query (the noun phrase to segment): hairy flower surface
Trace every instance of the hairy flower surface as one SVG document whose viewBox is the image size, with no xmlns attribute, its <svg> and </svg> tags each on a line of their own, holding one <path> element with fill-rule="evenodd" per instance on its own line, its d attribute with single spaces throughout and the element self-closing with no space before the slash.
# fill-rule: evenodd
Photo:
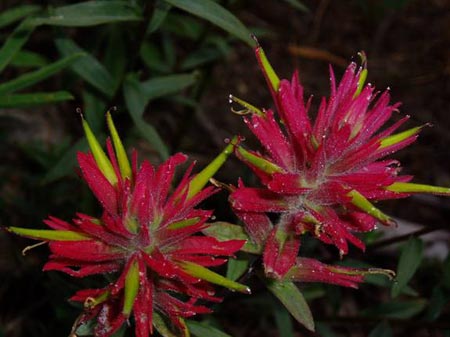
<svg viewBox="0 0 450 337">
<path fill-rule="evenodd" d="M 183 319 L 196 314 L 211 312 L 209 308 L 197 303 L 198 300 L 221 301 L 215 295 L 211 282 L 239 291 L 250 292 L 247 287 L 226 279 L 206 268 L 221 265 L 243 245 L 244 241 L 240 240 L 219 241 L 214 238 L 197 234 L 207 227 L 206 222 L 213 212 L 194 208 L 202 201 L 216 191 L 213 187 L 202 188 L 234 149 L 232 143 L 208 166 L 196 176 L 190 176 L 193 165 L 189 167 L 177 187 L 171 188 L 176 167 L 188 159 L 184 154 L 176 154 L 156 168 L 147 161 L 138 166 L 135 153 L 131 166 L 108 112 L 107 118 L 113 141 L 107 140 L 107 156 L 92 133 L 87 123 L 82 121 L 92 152 L 78 154 L 78 160 L 83 177 L 103 208 L 103 214 L 98 218 L 78 213 L 72 224 L 51 216 L 45 223 L 53 230 L 36 230 L 10 227 L 11 232 L 36 239 L 48 241 L 51 252 L 50 260 L 44 265 L 44 270 L 58 270 L 76 277 L 110 273 L 111 282 L 103 288 L 81 290 L 74 295 L 71 300 L 84 302 L 85 310 L 80 322 L 96 318 L 95 337 L 110 337 L 132 314 L 137 337 L 147 337 L 167 317 L 180 333 L 188 335 Z"/>
<path fill-rule="evenodd" d="M 372 231 L 378 222 L 387 225 L 394 224 L 393 220 L 373 205 L 372 201 L 404 197 L 419 192 L 449 195 L 450 189 L 409 183 L 412 177 L 399 175 L 400 162 L 385 157 L 407 146 L 416 140 L 421 127 L 417 127 L 398 133 L 393 133 L 408 120 L 408 116 L 384 128 L 400 104 L 390 105 L 389 90 L 379 93 L 370 85 L 364 85 L 367 72 L 365 65 L 358 68 L 354 62 L 349 65 L 338 85 L 330 68 L 331 94 L 328 99 L 323 98 L 314 119 L 309 114 L 311 99 L 305 100 L 302 86 L 299 82 L 298 73 L 294 73 L 291 80 L 279 80 L 259 45 L 256 49 L 256 55 L 275 102 L 277 113 L 271 110 L 261 110 L 235 97 L 229 98 L 245 107 L 244 120 L 250 130 L 258 139 L 264 149 L 264 153 L 249 151 L 240 146 L 236 148 L 236 155 L 250 167 L 262 183 L 262 188 L 245 187 L 241 181 L 230 197 L 231 205 L 244 222 L 248 233 L 256 243 L 264 245 L 263 257 L 266 275 L 277 278 L 288 277 L 295 280 L 328 282 L 348 286 L 355 286 L 363 280 L 364 271 L 351 270 L 347 268 L 327 266 L 315 260 L 298 258 L 301 235 L 308 233 L 325 243 L 337 246 L 341 256 L 348 253 L 348 242 L 364 250 L 364 244 L 354 233 Z M 276 225 L 272 225 L 266 213 L 280 214 Z"/>
</svg>

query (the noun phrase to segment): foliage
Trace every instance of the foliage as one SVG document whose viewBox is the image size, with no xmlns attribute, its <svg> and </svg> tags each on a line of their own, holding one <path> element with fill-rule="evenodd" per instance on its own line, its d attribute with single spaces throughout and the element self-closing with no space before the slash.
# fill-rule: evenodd
<svg viewBox="0 0 450 337">
<path fill-rule="evenodd" d="M 88 144 L 80 135 L 79 128 L 71 126 L 77 118 L 73 112 L 77 106 L 101 142 L 106 138 L 104 116 L 107 110 L 113 111 L 126 144 L 143 144 L 153 162 L 162 162 L 178 149 L 180 140 L 172 137 L 155 116 L 180 112 L 187 122 L 197 113 L 212 71 L 238 48 L 255 47 L 250 31 L 234 13 L 245 2 L 204 0 L 96 1 L 59 1 L 53 5 L 20 4 L 6 8 L 0 13 L 0 70 L 2 77 L 0 84 L 0 124 L 14 127 L 1 132 L 1 150 L 8 154 L 13 147 L 21 156 L 19 169 L 6 159 L 0 170 L 5 177 L 0 183 L 2 225 L 26 227 L 31 231 L 44 228 L 39 221 L 50 213 L 69 220 L 73 215 L 73 210 L 98 213 L 98 205 L 85 187 L 81 187 L 74 173 L 76 152 L 88 150 Z M 214 223 L 202 232 L 220 241 L 243 239 L 247 241 L 235 259 L 230 259 L 226 267 L 226 277 L 230 280 L 251 285 L 253 297 L 223 291 L 224 303 L 212 306 L 215 313 L 185 321 L 192 336 L 242 336 L 248 329 L 258 332 L 272 331 L 282 337 L 294 337 L 297 331 L 309 336 L 314 329 L 322 336 L 339 336 L 339 322 L 363 324 L 365 336 L 393 336 L 412 320 L 431 329 L 445 325 L 450 297 L 450 254 L 444 263 L 424 257 L 426 247 L 420 236 L 413 236 L 398 248 L 398 260 L 381 261 L 382 268 L 396 269 L 397 278 L 392 282 L 380 275 L 368 275 L 358 292 L 322 284 L 295 283 L 284 280 L 272 280 L 264 277 L 262 257 L 263 246 L 255 243 L 236 219 L 230 215 L 230 219 Z M 30 317 L 12 336 L 30 336 L 67 335 L 73 322 L 82 309 L 78 304 L 67 304 L 66 298 L 81 288 L 102 286 L 104 278 L 72 281 L 54 273 L 38 277 L 43 257 L 35 250 L 23 259 L 14 245 L 8 258 L 21 267 L 17 269 L 30 279 L 29 290 L 22 293 L 17 317 L 27 305 L 46 303 L 41 317 Z M 37 142 L 27 135 L 29 128 L 18 134 L 19 142 L 12 136 L 22 121 L 17 111 L 33 111 L 43 112 L 47 109 L 55 110 L 64 118 L 62 136 L 48 144 Z M 346 271 L 351 267 L 374 271 L 384 256 L 370 246 L 380 244 L 380 239 L 368 236 L 363 239 L 368 248 L 367 263 L 348 258 L 338 261 L 335 270 Z M 319 246 L 312 236 L 302 239 L 302 256 L 315 257 L 319 254 L 334 256 L 334 251 Z M 15 274 L 9 274 L 0 291 L 1 303 L 13 303 L 15 294 L 2 289 L 15 289 Z M 173 336 L 173 328 L 162 315 L 155 313 L 154 326 L 162 336 Z M 283 5 L 303 15 L 309 11 L 302 1 L 285 0 Z M 0 312 L 0 336 L 9 336 L 9 313 Z M 78 336 L 92 336 L 94 327 L 91 320 L 75 330 Z M 409 1 L 401 1 L 399 6 L 385 0 L 383 8 L 400 10 L 408 5 Z M 236 323 L 236 308 L 243 309 L 246 324 Z M 348 306 L 357 306 L 357 316 L 342 317 Z M 122 328 L 114 336 L 131 336 L 132 331 Z M 208 278 L 204 270 L 190 271 Z M 357 2 L 366 12 L 370 5 Z M 17 241 L 15 245 L 24 246 L 25 241 Z M 73 114 L 62 116 L 61 110 Z M 235 90 L 233 81 L 228 90 Z M 259 27 L 252 27 L 252 31 L 260 31 Z M 49 321 L 47 326 L 38 321 Z"/>
</svg>

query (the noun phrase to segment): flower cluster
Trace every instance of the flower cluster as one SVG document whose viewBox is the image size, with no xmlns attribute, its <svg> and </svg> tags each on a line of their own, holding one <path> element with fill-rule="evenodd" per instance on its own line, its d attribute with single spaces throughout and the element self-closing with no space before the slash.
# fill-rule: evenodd
<svg viewBox="0 0 450 337">
<path fill-rule="evenodd" d="M 109 337 L 133 314 L 136 337 L 146 337 L 167 318 L 182 335 L 189 335 L 182 318 L 209 312 L 209 308 L 197 303 L 198 300 L 221 301 L 214 294 L 213 283 L 243 292 L 250 292 L 247 287 L 229 280 L 205 268 L 221 265 L 243 245 L 244 241 L 234 240 L 220 242 L 214 238 L 197 234 L 206 227 L 212 212 L 194 208 L 202 201 L 216 191 L 213 187 L 202 188 L 233 151 L 233 145 L 229 144 L 225 150 L 198 175 L 190 176 L 193 166 L 189 167 L 176 188 L 171 192 L 175 168 L 186 161 L 187 157 L 182 154 L 175 154 L 157 168 L 145 160 L 139 167 L 135 153 L 130 164 L 109 113 L 107 119 L 113 142 L 108 138 L 106 155 L 85 121 L 83 125 L 90 145 L 91 153 L 78 153 L 78 160 L 83 177 L 103 208 L 103 214 L 99 218 L 79 213 L 72 224 L 51 216 L 45 222 L 52 230 L 41 230 L 10 227 L 10 231 L 20 235 L 49 242 L 51 253 L 50 260 L 44 265 L 44 270 L 58 270 L 75 277 L 112 273 L 114 281 L 100 289 L 88 289 L 79 291 L 70 299 L 84 303 L 85 313 L 80 317 L 79 324 L 96 318 L 95 337 Z"/>
<path fill-rule="evenodd" d="M 389 90 L 379 93 L 370 84 L 364 85 L 367 73 L 363 54 L 363 66 L 358 68 L 354 62 L 349 65 L 338 85 L 330 68 L 331 96 L 327 99 L 323 98 L 313 121 L 309 114 L 311 99 L 304 100 L 304 91 L 296 71 L 290 80 L 279 80 L 259 45 L 256 49 L 256 55 L 273 97 L 277 112 L 259 109 L 236 97 L 229 98 L 244 107 L 244 122 L 266 150 L 264 154 L 238 146 L 235 151 L 237 156 L 252 169 L 262 184 L 261 188 L 245 187 L 241 181 L 230 197 L 230 202 L 236 213 L 245 223 L 247 231 L 254 242 L 264 246 L 263 258 L 266 275 L 278 279 L 286 278 L 301 281 L 316 281 L 356 287 L 367 271 L 326 265 L 315 260 L 298 257 L 302 234 L 308 233 L 324 243 L 336 246 L 341 256 L 348 253 L 348 242 L 363 250 L 365 245 L 354 233 L 372 231 L 378 222 L 387 225 L 395 223 L 390 217 L 374 206 L 373 201 L 404 197 L 417 192 L 432 193 L 450 195 L 450 189 L 410 183 L 412 177 L 399 175 L 400 163 L 393 159 L 383 158 L 416 141 L 421 126 L 397 133 L 393 133 L 409 119 L 408 115 L 382 130 L 400 104 L 390 105 Z M 269 220 L 268 213 L 275 213 L 279 216 L 275 225 Z"/>
</svg>

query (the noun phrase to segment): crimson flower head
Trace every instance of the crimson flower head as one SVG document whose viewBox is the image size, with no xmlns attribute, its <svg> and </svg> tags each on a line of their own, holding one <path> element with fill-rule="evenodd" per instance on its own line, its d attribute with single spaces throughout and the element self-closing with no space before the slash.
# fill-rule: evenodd
<svg viewBox="0 0 450 337">
<path fill-rule="evenodd" d="M 363 250 L 365 245 L 354 233 L 372 231 L 378 222 L 387 225 L 395 223 L 390 217 L 374 206 L 373 201 L 404 197 L 419 192 L 449 195 L 450 189 L 410 183 L 412 177 L 400 175 L 400 164 L 397 160 L 384 158 L 416 141 L 421 126 L 395 133 L 410 117 L 406 116 L 394 123 L 385 127 L 400 104 L 390 104 L 389 91 L 377 92 L 373 86 L 364 84 L 367 74 L 364 56 L 362 68 L 351 62 L 338 85 L 330 68 L 331 94 L 328 99 L 322 98 L 318 111 L 312 118 L 309 112 L 311 99 L 304 100 L 304 91 L 296 71 L 291 80 L 279 79 L 259 46 L 255 49 L 257 58 L 274 100 L 276 111 L 259 109 L 240 99 L 230 96 L 231 100 L 244 106 L 244 122 L 262 145 L 264 152 L 249 151 L 241 146 L 236 148 L 236 155 L 252 169 L 262 184 L 261 188 L 245 187 L 241 181 L 230 197 L 231 205 L 246 225 L 246 229 L 253 241 L 264 246 L 263 258 L 266 275 L 276 278 L 286 278 L 302 281 L 316 281 L 333 283 L 348 286 L 355 286 L 363 280 L 364 271 L 326 265 L 315 260 L 298 257 L 302 234 L 308 233 L 322 242 L 336 246 L 341 256 L 347 254 L 349 243 Z M 267 216 L 267 212 L 278 214 L 278 220 L 274 226 Z"/>
<path fill-rule="evenodd" d="M 72 224 L 51 216 L 45 222 L 52 230 L 41 230 L 10 227 L 10 231 L 20 235 L 49 242 L 51 255 L 43 270 L 61 271 L 75 277 L 83 277 L 96 274 L 111 274 L 108 278 L 111 282 L 101 289 L 88 289 L 79 291 L 70 299 L 84 303 L 85 310 L 77 323 L 96 319 L 95 337 L 109 337 L 130 317 L 134 317 L 136 337 L 148 337 L 154 326 L 158 329 L 166 328 L 169 323 L 183 336 L 188 334 L 183 318 L 211 311 L 197 301 L 221 301 L 215 295 L 212 283 L 243 292 L 250 292 L 247 287 L 229 280 L 206 268 L 221 265 L 245 243 L 241 240 L 219 241 L 212 237 L 197 234 L 208 226 L 206 222 L 213 212 L 195 208 L 202 201 L 216 191 L 213 187 L 203 188 L 233 150 L 233 144 L 229 144 L 224 151 L 199 174 L 191 177 L 192 164 L 186 172 L 177 187 L 171 188 L 176 167 L 188 159 L 184 154 L 176 154 L 156 168 L 146 160 L 139 167 L 135 152 L 131 166 L 111 118 L 108 112 L 107 118 L 112 140 L 108 139 L 106 155 L 86 122 L 82 120 L 91 152 L 78 154 L 78 160 L 83 177 L 103 208 L 100 218 L 78 213 Z"/>
</svg>

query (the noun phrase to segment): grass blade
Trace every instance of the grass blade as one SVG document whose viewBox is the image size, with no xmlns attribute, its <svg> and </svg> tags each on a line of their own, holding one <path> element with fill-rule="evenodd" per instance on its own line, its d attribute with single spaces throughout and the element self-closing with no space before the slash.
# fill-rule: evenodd
<svg viewBox="0 0 450 337">
<path fill-rule="evenodd" d="M 83 53 L 76 53 L 51 64 L 33 72 L 25 74 L 8 82 L 0 84 L 0 95 L 23 89 L 41 81 L 49 77 L 63 69 L 71 64 L 83 55 Z"/>
<path fill-rule="evenodd" d="M 65 91 L 58 91 L 56 92 L 45 92 L 26 94 L 14 94 L 2 96 L 0 98 L 0 108 L 13 108 L 34 106 L 38 105 L 54 103 L 73 99 L 74 98 L 69 92 Z"/>
<path fill-rule="evenodd" d="M 256 43 L 250 38 L 250 33 L 242 22 L 226 9 L 214 1 L 208 0 L 164 0 L 168 3 L 187 12 L 204 19 L 219 27 L 243 41 L 253 48 Z"/>
</svg>

